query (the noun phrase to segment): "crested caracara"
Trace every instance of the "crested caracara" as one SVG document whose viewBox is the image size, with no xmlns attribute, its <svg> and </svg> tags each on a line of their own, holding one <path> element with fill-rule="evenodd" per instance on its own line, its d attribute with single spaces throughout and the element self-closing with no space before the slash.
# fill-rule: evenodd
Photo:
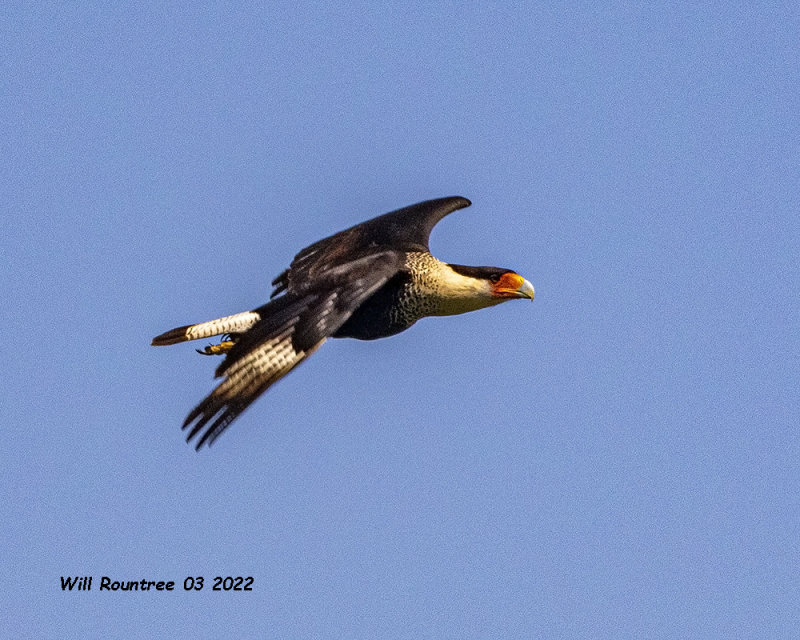
<svg viewBox="0 0 800 640">
<path fill-rule="evenodd" d="M 429 234 L 436 223 L 449 213 L 472 204 L 461 196 L 426 201 L 376 217 L 319 241 L 300 251 L 287 269 L 274 279 L 270 302 L 251 311 L 174 329 L 155 337 L 151 344 L 159 346 L 222 335 L 221 343 L 209 346 L 199 353 L 226 355 L 215 374 L 225 379 L 188 415 L 182 427 L 188 430 L 187 442 L 200 433 L 196 447 L 211 443 L 261 394 L 316 350 L 330 337 L 369 340 L 391 336 L 408 328 L 422 317 L 465 313 L 513 299 L 534 298 L 534 286 L 512 270 L 492 267 L 473 267 L 443 263 L 431 255 L 428 246 Z"/>
</svg>

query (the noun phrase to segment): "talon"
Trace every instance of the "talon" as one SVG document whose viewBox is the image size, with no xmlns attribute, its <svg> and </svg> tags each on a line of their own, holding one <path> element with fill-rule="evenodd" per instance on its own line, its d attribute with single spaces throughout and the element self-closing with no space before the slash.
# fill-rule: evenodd
<svg viewBox="0 0 800 640">
<path fill-rule="evenodd" d="M 196 349 L 197 352 L 203 355 L 223 355 L 233 347 L 235 343 L 231 340 L 227 340 L 215 345 L 208 345 L 202 350 Z"/>
</svg>

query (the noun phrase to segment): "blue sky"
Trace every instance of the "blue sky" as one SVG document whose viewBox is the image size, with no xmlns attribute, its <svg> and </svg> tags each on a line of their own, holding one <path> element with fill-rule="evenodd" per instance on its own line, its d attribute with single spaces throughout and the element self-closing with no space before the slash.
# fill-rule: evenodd
<svg viewBox="0 0 800 640">
<path fill-rule="evenodd" d="M 798 437 L 798 258 L 800 187 L 800 15 L 785 2 L 749 7 L 710 5 L 414 3 L 295 3 L 107 6 L 6 3 L 2 11 L 0 187 L 8 218 L 3 231 L 3 477 L 3 622 L 16 637 L 125 637 L 576 638 L 794 637 L 800 617 L 800 441 Z M 307 243 L 373 216 L 424 199 L 459 194 L 474 202 L 436 227 L 430 246 L 446 262 L 515 268 L 536 286 L 537 298 L 454 318 L 425 319 L 404 334 L 380 342 L 333 341 L 251 407 L 212 449 L 195 454 L 178 429 L 187 411 L 212 388 L 215 360 L 201 358 L 190 345 L 151 349 L 150 338 L 174 326 L 254 308 L 266 301 L 272 280 Z M 108 593 L 96 591 L 103 575 L 119 580 L 176 580 L 173 593 Z M 208 588 L 215 576 L 254 576 L 250 593 L 219 593 Z M 68 575 L 94 575 L 92 593 L 62 593 L 59 578 Z M 182 591 L 186 576 L 205 576 L 203 592 Z"/>
</svg>

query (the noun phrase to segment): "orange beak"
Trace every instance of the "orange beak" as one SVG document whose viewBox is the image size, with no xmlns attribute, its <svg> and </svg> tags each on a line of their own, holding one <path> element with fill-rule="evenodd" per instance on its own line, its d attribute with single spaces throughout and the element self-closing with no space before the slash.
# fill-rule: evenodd
<svg viewBox="0 0 800 640">
<path fill-rule="evenodd" d="M 532 284 L 516 273 L 510 272 L 502 275 L 500 279 L 493 287 L 493 295 L 497 297 L 506 298 L 523 298 L 534 299 L 534 288 Z"/>
</svg>

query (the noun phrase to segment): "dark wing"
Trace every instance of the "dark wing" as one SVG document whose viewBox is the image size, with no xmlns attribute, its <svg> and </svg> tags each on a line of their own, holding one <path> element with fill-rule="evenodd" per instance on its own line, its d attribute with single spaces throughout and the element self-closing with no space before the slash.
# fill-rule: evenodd
<svg viewBox="0 0 800 640">
<path fill-rule="evenodd" d="M 433 228 L 442 218 L 456 210 L 469 206 L 471 202 L 466 198 L 455 196 L 421 202 L 377 217 L 349 228 L 317 242 L 301 250 L 294 258 L 289 268 L 279 275 L 272 283 L 275 288 L 270 297 L 274 297 L 284 291 L 301 291 L 316 279 L 318 275 L 333 266 L 344 264 L 365 253 L 387 247 L 403 251 L 428 251 L 429 236 Z"/>
<path fill-rule="evenodd" d="M 392 250 L 363 255 L 348 263 L 334 266 L 317 275 L 316 285 L 301 293 L 290 292 L 255 310 L 261 319 L 240 337 L 217 370 L 216 376 L 226 378 L 186 418 L 183 429 L 190 427 L 187 442 L 203 430 L 196 449 L 207 442 L 211 444 L 256 398 L 311 354 L 348 319 L 361 304 L 401 269 L 404 263 L 404 253 Z"/>
</svg>

